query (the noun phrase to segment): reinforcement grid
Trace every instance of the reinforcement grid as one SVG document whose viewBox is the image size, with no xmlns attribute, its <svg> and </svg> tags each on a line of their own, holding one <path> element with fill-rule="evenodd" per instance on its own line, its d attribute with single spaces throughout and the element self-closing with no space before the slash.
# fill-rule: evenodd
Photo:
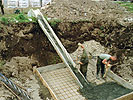
<svg viewBox="0 0 133 100">
<path fill-rule="evenodd" d="M 51 71 L 42 73 L 42 75 L 47 83 L 48 83 L 51 88 L 55 94 L 57 96 L 58 100 L 85 100 L 85 96 L 84 98 L 79 92 L 78 93 L 79 87 L 76 82 L 72 75 L 71 76 L 70 72 L 68 68 L 60 68 L 62 69 L 58 69 Z"/>
</svg>

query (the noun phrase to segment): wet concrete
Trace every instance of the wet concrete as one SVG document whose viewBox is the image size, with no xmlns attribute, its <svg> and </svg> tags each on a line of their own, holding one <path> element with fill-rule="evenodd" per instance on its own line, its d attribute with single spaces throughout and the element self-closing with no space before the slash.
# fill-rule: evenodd
<svg viewBox="0 0 133 100">
<path fill-rule="evenodd" d="M 92 87 L 91 88 L 91 89 L 87 87 L 85 87 L 79 91 L 88 99 L 86 100 L 112 100 L 121 96 L 128 93 L 132 92 L 132 90 L 128 89 L 125 88 L 121 86 L 114 82 L 110 82 L 106 83 Z"/>
</svg>

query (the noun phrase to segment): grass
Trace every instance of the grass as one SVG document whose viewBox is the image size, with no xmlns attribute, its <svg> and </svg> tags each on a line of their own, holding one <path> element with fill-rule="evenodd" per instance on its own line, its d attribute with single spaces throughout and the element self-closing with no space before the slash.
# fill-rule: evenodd
<svg viewBox="0 0 133 100">
<path fill-rule="evenodd" d="M 123 7 L 124 7 L 129 11 L 133 13 L 133 3 L 127 2 L 117 1 L 117 3 L 121 5 Z"/>
<path fill-rule="evenodd" d="M 32 17 L 28 17 L 27 14 L 26 14 L 20 13 L 22 14 L 13 14 L 7 15 L 9 14 L 4 15 L 0 15 L 0 22 L 5 23 L 3 24 L 16 23 L 31 22 L 37 22 L 36 18 Z M 48 17 L 46 16 L 44 16 L 45 19 L 49 22 L 52 27 L 55 27 L 59 22 L 60 24 L 61 20 L 57 19 L 50 20 L 48 21 Z M 30 20 L 29 21 L 29 19 L 30 19 Z M 31 20 L 33 21 L 30 21 Z"/>
<path fill-rule="evenodd" d="M 17 23 L 30 22 L 36 22 L 36 19 L 32 17 L 28 17 L 26 14 L 20 13 L 22 14 L 12 14 L 8 15 L 8 14 L 0 16 L 0 21 L 5 24 L 13 23 Z"/>
<path fill-rule="evenodd" d="M 8 23 L 8 18 L 4 17 L 2 17 L 1 20 L 1 22 L 7 25 L 9 22 Z"/>
<path fill-rule="evenodd" d="M 52 27 L 56 27 L 57 24 L 61 22 L 61 20 L 57 19 L 52 19 L 54 20 L 50 20 L 49 22 Z"/>
</svg>

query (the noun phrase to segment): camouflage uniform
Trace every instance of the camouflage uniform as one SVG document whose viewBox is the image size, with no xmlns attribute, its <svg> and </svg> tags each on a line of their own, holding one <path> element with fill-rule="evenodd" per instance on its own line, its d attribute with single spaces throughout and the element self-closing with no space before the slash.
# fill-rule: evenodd
<svg viewBox="0 0 133 100">
<path fill-rule="evenodd" d="M 80 62 L 84 63 L 82 64 L 80 64 L 80 70 L 82 74 L 83 74 L 86 79 L 87 77 L 87 68 L 89 60 L 86 52 L 84 48 L 83 50 L 83 53 L 81 57 Z"/>
<path fill-rule="evenodd" d="M 4 14 L 4 6 L 2 4 L 2 0 L 0 0 L 0 1 L 1 13 Z"/>
</svg>

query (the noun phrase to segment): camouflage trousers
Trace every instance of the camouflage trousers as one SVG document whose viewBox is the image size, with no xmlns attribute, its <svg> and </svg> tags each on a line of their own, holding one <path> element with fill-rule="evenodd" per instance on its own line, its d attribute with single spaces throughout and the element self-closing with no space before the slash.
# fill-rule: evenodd
<svg viewBox="0 0 133 100">
<path fill-rule="evenodd" d="M 84 64 L 86 65 L 80 65 L 80 70 L 82 74 L 83 74 L 86 79 L 87 77 L 87 68 L 88 64 Z"/>
</svg>

